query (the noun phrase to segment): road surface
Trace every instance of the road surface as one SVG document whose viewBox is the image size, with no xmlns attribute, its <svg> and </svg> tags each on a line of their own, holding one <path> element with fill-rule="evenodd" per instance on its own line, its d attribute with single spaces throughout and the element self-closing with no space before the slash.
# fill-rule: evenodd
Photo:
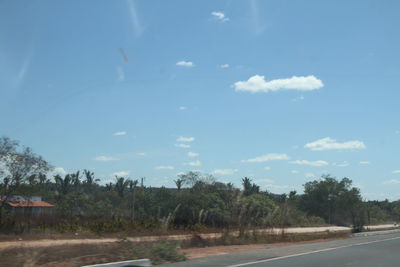
<svg viewBox="0 0 400 267">
<path fill-rule="evenodd" d="M 375 234 L 363 234 L 355 236 L 351 238 L 326 242 L 318 243 L 285 246 L 246 252 L 242 253 L 222 255 L 196 259 L 184 262 L 161 265 L 165 267 L 170 266 L 178 266 L 196 267 L 201 266 L 216 267 L 220 266 L 229 267 L 239 267 L 243 266 L 254 267 L 268 266 L 266 267 L 284 267 L 288 266 L 309 267 L 319 266 L 328 267 L 332 266 L 337 267 L 342 266 L 365 267 L 390 266 L 400 266 L 400 230 L 394 230 Z"/>
</svg>

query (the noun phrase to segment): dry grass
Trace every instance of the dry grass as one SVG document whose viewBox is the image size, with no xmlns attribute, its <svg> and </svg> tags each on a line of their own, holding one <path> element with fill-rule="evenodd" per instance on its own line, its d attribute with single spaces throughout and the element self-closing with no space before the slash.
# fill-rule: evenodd
<svg viewBox="0 0 400 267">
<path fill-rule="evenodd" d="M 155 263 L 180 261 L 185 259 L 184 255 L 177 253 L 179 248 L 176 243 L 171 242 L 143 243 L 135 243 L 131 242 L 126 239 L 122 239 L 116 242 L 97 244 L 82 244 L 39 247 L 22 247 L 0 250 L 0 265 L 9 267 L 18 266 L 58 266 L 64 267 L 77 266 L 115 261 L 120 261 L 141 258 L 149 258 Z M 198 235 L 193 235 L 193 238 L 180 243 L 182 248 L 222 246 L 257 244 L 289 244 L 293 242 L 306 242 L 311 240 L 322 241 L 325 239 L 332 239 L 345 238 L 349 236 L 349 232 L 325 232 L 310 234 L 284 234 L 280 235 L 248 231 L 244 236 L 240 237 L 228 234 L 224 234 L 221 238 L 215 238 L 205 239 Z"/>
<path fill-rule="evenodd" d="M 117 242 L 98 245 L 74 245 L 38 248 L 17 248 L 4 250 L 0 251 L 0 256 L 1 266 L 15 267 L 25 266 L 23 267 L 35 266 L 48 267 L 52 266 L 69 267 L 108 262 L 129 260 L 141 258 L 149 258 L 156 264 L 166 262 L 180 261 L 185 259 L 185 255 L 177 253 L 178 247 L 173 243 L 158 243 L 136 244 L 126 241 Z"/>
<path fill-rule="evenodd" d="M 349 237 L 350 233 L 348 232 L 328 232 L 330 231 L 316 233 L 298 234 L 280 234 L 256 233 L 249 230 L 244 236 L 240 237 L 233 235 L 228 234 L 224 234 L 221 238 L 209 239 L 205 239 L 198 235 L 193 235 L 193 238 L 187 241 L 181 242 L 182 248 L 199 247 L 205 247 L 225 245 L 237 245 L 260 244 L 268 244 L 286 242 L 300 242 L 313 240 L 336 239 L 341 238 L 345 238 Z"/>
</svg>

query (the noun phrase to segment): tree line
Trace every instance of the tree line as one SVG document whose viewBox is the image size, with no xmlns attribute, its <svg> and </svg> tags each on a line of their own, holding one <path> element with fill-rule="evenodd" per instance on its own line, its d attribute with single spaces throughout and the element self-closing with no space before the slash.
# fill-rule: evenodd
<svg viewBox="0 0 400 267">
<path fill-rule="evenodd" d="M 0 142 L 0 196 L 4 199 L 0 203 L 0 231 L 4 233 L 19 233 L 32 230 L 39 231 L 53 230 L 62 232 L 75 231 L 90 231 L 98 233 L 126 231 L 152 231 L 189 230 L 195 231 L 226 230 L 238 230 L 242 233 L 251 228 L 330 225 L 352 226 L 357 231 L 361 230 L 363 225 L 387 222 L 398 222 L 400 218 L 400 201 L 363 201 L 360 190 L 352 185 L 350 178 L 337 179 L 329 175 L 323 176 L 319 179 L 305 183 L 302 195 L 293 190 L 287 194 L 275 194 L 267 190 L 263 190 L 248 177 L 242 178 L 240 188 L 235 187 L 232 183 L 217 182 L 213 176 L 196 172 L 189 172 L 179 175 L 174 181 L 176 186 L 172 188 L 145 186 L 143 178 L 131 179 L 124 177 L 115 177 L 114 181 L 102 185 L 93 172 L 85 170 L 63 175 L 50 175 L 52 168 L 49 163 L 30 149 L 7 137 L 1 137 Z M 53 214 L 44 216 L 34 216 L 28 213 L 18 216 L 6 209 L 5 203 L 12 195 L 33 196 L 41 196 L 45 200 L 55 205 Z"/>
</svg>

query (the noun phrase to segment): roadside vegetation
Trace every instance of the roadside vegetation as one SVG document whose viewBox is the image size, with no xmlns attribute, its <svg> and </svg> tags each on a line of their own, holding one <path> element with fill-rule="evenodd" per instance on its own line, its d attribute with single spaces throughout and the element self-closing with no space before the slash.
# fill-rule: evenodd
<svg viewBox="0 0 400 267">
<path fill-rule="evenodd" d="M 146 186 L 144 178 L 132 179 L 125 177 L 115 177 L 115 181 L 105 184 L 98 180 L 93 172 L 86 170 L 68 174 L 51 176 L 52 167 L 41 157 L 12 139 L 3 136 L 0 140 L 0 194 L 4 200 L 14 195 L 33 196 L 41 196 L 45 200 L 55 205 L 52 216 L 34 216 L 27 211 L 23 216 L 12 214 L 0 200 L 0 232 L 4 234 L 13 234 L 51 232 L 71 233 L 86 232 L 101 234 L 124 232 L 131 234 L 149 233 L 164 234 L 174 232 L 202 232 L 223 231 L 227 233 L 239 230 L 239 236 L 244 237 L 252 230 L 260 228 L 333 225 L 352 226 L 356 232 L 362 230 L 363 225 L 400 221 L 400 201 L 363 201 L 360 190 L 352 185 L 350 178 L 337 179 L 329 175 L 323 176 L 319 179 L 305 183 L 303 195 L 291 190 L 288 194 L 274 194 L 268 190 L 264 191 L 248 177 L 241 179 L 242 187 L 238 188 L 230 183 L 217 182 L 212 176 L 195 172 L 186 172 L 175 179 L 176 188 L 154 187 Z"/>
<path fill-rule="evenodd" d="M 110 262 L 130 260 L 147 258 L 154 264 L 160 264 L 170 262 L 186 261 L 186 256 L 182 253 L 180 253 L 178 244 L 174 242 L 167 242 L 134 244 L 125 240 L 117 242 L 101 244 L 93 244 L 89 245 L 85 244 L 44 247 L 32 247 L 28 248 L 22 247 L 17 249 L 13 248 L 0 251 L 1 266 L 15 267 L 24 266 L 56 266 L 71 267 Z"/>
</svg>

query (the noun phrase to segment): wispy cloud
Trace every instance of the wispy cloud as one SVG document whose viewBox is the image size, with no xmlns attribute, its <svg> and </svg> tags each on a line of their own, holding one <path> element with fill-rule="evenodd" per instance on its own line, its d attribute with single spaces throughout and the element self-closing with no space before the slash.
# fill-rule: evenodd
<svg viewBox="0 0 400 267">
<path fill-rule="evenodd" d="M 314 151 L 333 150 L 357 150 L 364 149 L 366 148 L 365 144 L 361 141 L 355 140 L 343 142 L 341 143 L 336 141 L 336 140 L 329 137 L 326 137 L 306 144 L 304 147 Z"/>
<path fill-rule="evenodd" d="M 291 173 L 294 174 L 298 174 L 300 172 L 296 170 L 291 170 Z"/>
<path fill-rule="evenodd" d="M 201 166 L 202 164 L 198 159 L 197 161 L 193 161 L 191 162 L 185 163 L 185 165 L 192 166 Z"/>
<path fill-rule="evenodd" d="M 181 111 L 186 110 L 187 110 L 187 107 L 185 106 L 181 106 L 180 105 L 179 110 L 183 110 Z"/>
<path fill-rule="evenodd" d="M 315 178 L 316 177 L 314 173 L 308 172 L 310 173 L 306 173 L 305 176 L 306 178 L 311 179 Z"/>
<path fill-rule="evenodd" d="M 239 170 L 237 169 L 216 169 L 212 171 L 212 174 L 215 175 L 231 175 L 237 172 Z"/>
<path fill-rule="evenodd" d="M 26 53 L 22 53 L 25 54 L 25 55 L 18 70 L 17 71 L 15 78 L 13 82 L 13 86 L 18 89 L 24 82 L 27 74 L 30 68 L 30 67 L 34 53 L 33 54 L 34 48 L 34 46 L 32 42 L 28 47 L 28 49 Z"/>
<path fill-rule="evenodd" d="M 199 155 L 199 153 L 193 152 L 189 152 L 186 154 L 190 157 L 195 158 L 193 157 L 198 157 Z"/>
<path fill-rule="evenodd" d="M 400 180 L 396 179 L 390 179 L 392 180 L 387 180 L 382 183 L 384 184 L 400 184 Z"/>
<path fill-rule="evenodd" d="M 189 61 L 180 61 L 176 63 L 177 66 L 188 67 L 194 67 L 194 66 L 193 62 Z"/>
<path fill-rule="evenodd" d="M 368 165 L 371 163 L 368 161 L 360 161 L 359 164 L 364 165 Z"/>
<path fill-rule="evenodd" d="M 271 170 L 271 167 L 270 166 L 266 166 L 265 168 L 264 166 L 264 170 L 268 170 L 267 171 Z"/>
<path fill-rule="evenodd" d="M 93 160 L 98 161 L 104 161 L 102 162 L 111 161 L 115 161 L 120 159 L 114 157 L 108 156 L 104 156 L 104 155 L 102 156 L 98 156 L 93 159 Z"/>
<path fill-rule="evenodd" d="M 175 141 L 180 142 L 191 142 L 195 141 L 195 138 L 193 137 L 185 137 L 181 136 Z"/>
<path fill-rule="evenodd" d="M 135 36 L 137 37 L 141 36 L 144 30 L 143 26 L 141 25 L 137 10 L 136 6 L 135 5 L 135 1 L 131 0 L 127 0 L 127 3 L 130 17 L 131 23 L 133 30 Z"/>
<path fill-rule="evenodd" d="M 288 163 L 293 164 L 301 165 L 316 166 L 325 166 L 329 165 L 329 163 L 325 161 L 321 160 L 314 161 L 304 160 L 297 160 L 295 161 L 291 161 Z"/>
<path fill-rule="evenodd" d="M 223 12 L 216 11 L 212 11 L 214 12 L 211 12 L 211 14 L 213 17 L 214 18 L 222 22 L 226 22 L 230 20 L 228 17 L 227 18 Z"/>
<path fill-rule="evenodd" d="M 279 79 L 268 81 L 265 80 L 265 76 L 255 75 L 244 81 L 239 81 L 234 83 L 233 86 L 235 89 L 235 91 L 242 91 L 254 93 L 262 92 L 266 92 L 286 90 L 310 91 L 319 89 L 323 87 L 323 82 L 312 75 L 308 76 L 294 76 L 290 78 L 283 79 Z"/>
<path fill-rule="evenodd" d="M 250 3 L 251 26 L 253 31 L 253 32 L 257 34 L 261 34 L 267 28 L 266 25 L 261 22 L 261 19 L 260 8 L 257 0 L 252 0 L 248 2 Z"/>
<path fill-rule="evenodd" d="M 173 170 L 176 168 L 173 166 L 156 166 L 155 169 L 158 170 Z"/>
<path fill-rule="evenodd" d="M 343 162 L 336 163 L 332 163 L 333 166 L 344 167 L 346 167 L 350 165 L 347 161 L 343 161 Z"/>
<path fill-rule="evenodd" d="M 183 144 L 181 143 L 179 144 L 175 144 L 176 147 L 182 148 L 186 149 L 191 147 L 191 146 L 187 144 Z"/>
<path fill-rule="evenodd" d="M 294 98 L 290 101 L 295 102 L 302 101 L 306 98 L 303 96 L 301 96 L 299 97 Z"/>
<path fill-rule="evenodd" d="M 144 152 L 137 152 L 136 155 L 141 156 L 146 156 L 146 153 Z"/>
<path fill-rule="evenodd" d="M 120 172 L 115 172 L 114 171 L 113 176 L 122 177 L 128 176 L 130 173 L 130 171 L 118 171 Z"/>
<path fill-rule="evenodd" d="M 257 157 L 244 160 L 240 161 L 243 162 L 253 163 L 270 161 L 279 160 L 289 160 L 289 158 L 286 154 L 282 154 L 271 153 L 267 154 Z"/>
<path fill-rule="evenodd" d="M 114 136 L 122 136 L 127 134 L 127 132 L 125 131 L 121 131 L 113 133 Z"/>
<path fill-rule="evenodd" d="M 391 172 L 394 174 L 400 174 L 400 170 L 395 170 Z"/>
<path fill-rule="evenodd" d="M 228 68 L 231 66 L 228 64 L 223 64 L 219 66 L 222 68 Z"/>
<path fill-rule="evenodd" d="M 116 71 L 117 69 L 117 80 L 121 82 L 125 80 L 125 74 L 124 70 L 121 66 L 117 66 Z"/>
</svg>

